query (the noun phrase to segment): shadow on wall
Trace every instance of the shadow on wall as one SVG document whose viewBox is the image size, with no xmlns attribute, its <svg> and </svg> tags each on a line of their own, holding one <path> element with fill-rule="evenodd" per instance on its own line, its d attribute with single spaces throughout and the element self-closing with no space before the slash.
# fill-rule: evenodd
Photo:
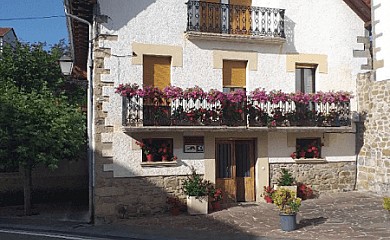
<svg viewBox="0 0 390 240">
<path fill-rule="evenodd" d="M 178 237 L 181 232 L 194 231 L 207 231 L 209 235 L 214 233 L 216 238 L 221 237 L 219 234 L 239 234 L 247 239 L 258 239 L 258 238 L 237 227 L 231 219 L 227 222 L 218 220 L 209 215 L 188 216 L 184 208 L 179 216 L 172 216 L 169 210 L 170 206 L 167 202 L 168 197 L 178 196 L 181 199 L 186 200 L 180 185 L 187 176 L 164 176 L 142 177 L 120 177 L 114 178 L 112 172 L 103 172 L 102 162 L 108 160 L 102 160 L 101 155 L 95 159 L 97 160 L 96 170 L 98 171 L 96 176 L 95 203 L 95 223 L 102 223 L 121 222 L 126 221 L 126 224 L 144 227 L 155 227 L 161 229 L 171 229 L 178 232 Z M 128 172 L 132 170 L 122 165 L 121 167 L 127 168 Z"/>
<path fill-rule="evenodd" d="M 365 124 L 366 118 L 367 113 L 363 112 L 364 113 L 358 113 L 358 117 L 359 121 L 355 122 L 356 124 L 356 155 L 360 155 L 359 154 L 364 144 L 364 134 L 366 130 Z"/>
<path fill-rule="evenodd" d="M 131 19 L 135 18 L 137 15 L 143 11 L 149 6 L 156 2 L 156 0 L 141 0 L 143 1 L 135 0 L 115 0 L 115 4 L 113 4 L 109 1 L 105 1 L 99 4 L 109 4 L 109 6 L 105 6 L 104 9 L 109 9 L 111 13 L 115 13 L 117 14 L 108 16 L 107 23 L 102 24 L 108 29 L 116 31 L 127 25 Z M 122 6 L 132 6 L 131 9 L 125 10 Z M 98 15 L 103 14 L 103 15 L 106 13 L 101 13 L 99 7 L 98 11 Z"/>
<path fill-rule="evenodd" d="M 295 47 L 295 27 L 296 23 L 291 19 L 287 16 L 285 16 L 285 32 L 286 42 L 284 45 L 284 53 L 297 53 L 297 51 Z"/>
</svg>

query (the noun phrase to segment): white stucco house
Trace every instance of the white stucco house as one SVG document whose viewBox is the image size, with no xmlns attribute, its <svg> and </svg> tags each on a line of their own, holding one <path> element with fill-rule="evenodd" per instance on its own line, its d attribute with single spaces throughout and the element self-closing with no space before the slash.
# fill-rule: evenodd
<svg viewBox="0 0 390 240">
<path fill-rule="evenodd" d="M 130 0 L 65 0 L 65 7 L 69 15 L 68 22 L 76 66 L 90 74 L 92 91 L 90 104 L 92 112 L 90 125 L 92 154 L 90 158 L 91 179 L 90 183 L 92 210 L 96 218 L 115 218 L 120 211 L 123 215 L 152 214 L 166 210 L 165 200 L 168 195 L 182 195 L 181 184 L 192 165 L 206 179 L 223 189 L 225 198 L 234 201 L 262 201 L 263 187 L 274 183 L 281 168 L 288 168 L 297 180 L 311 186 L 318 191 L 334 191 L 353 190 L 355 185 L 357 150 L 355 145 L 357 136 L 354 116 L 358 109 L 356 97 L 356 79 L 367 59 L 354 57 L 353 50 L 364 50 L 364 45 L 357 42 L 357 37 L 368 36 L 364 20 L 343 0 L 290 1 L 268 0 L 223 1 L 151 0 L 140 1 Z M 88 26 L 74 16 L 90 21 L 92 45 L 88 45 Z M 89 57 L 94 62 L 89 72 L 87 62 Z M 92 51 L 88 56 L 88 46 Z M 147 156 L 150 151 L 154 157 Z"/>
<path fill-rule="evenodd" d="M 15 45 L 17 41 L 17 38 L 15 33 L 13 29 L 14 28 L 6 28 L 0 27 L 0 52 L 1 50 L 5 44 L 8 44 Z"/>
</svg>

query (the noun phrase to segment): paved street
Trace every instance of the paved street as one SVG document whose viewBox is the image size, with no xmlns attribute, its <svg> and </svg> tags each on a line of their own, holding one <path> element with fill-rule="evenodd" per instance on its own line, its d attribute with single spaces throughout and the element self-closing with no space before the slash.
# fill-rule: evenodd
<svg viewBox="0 0 390 240">
<path fill-rule="evenodd" d="M 9 230 L 4 230 L 0 229 L 0 239 L 15 240 L 50 240 L 57 239 L 78 240 L 87 240 L 96 239 L 96 238 L 77 236 L 68 235 L 56 233 L 48 233 L 31 231 Z"/>
<path fill-rule="evenodd" d="M 390 239 L 390 213 L 382 208 L 382 197 L 369 193 L 348 192 L 343 193 L 323 194 L 318 199 L 304 200 L 298 218 L 298 229 L 292 232 L 284 232 L 280 230 L 278 213 L 274 205 L 264 203 L 256 204 L 246 203 L 203 216 L 190 216 L 184 213 L 174 217 L 167 214 L 151 217 L 143 217 L 119 220 L 118 222 L 109 224 L 91 225 L 74 222 L 61 222 L 53 220 L 47 220 L 48 215 L 43 214 L 29 217 L 16 217 L 4 216 L 5 210 L 0 208 L 0 230 L 8 227 L 25 229 L 59 231 L 98 238 L 104 236 L 108 239 L 243 239 L 353 239 Z M 36 220 L 43 217 L 47 219 Z"/>
</svg>

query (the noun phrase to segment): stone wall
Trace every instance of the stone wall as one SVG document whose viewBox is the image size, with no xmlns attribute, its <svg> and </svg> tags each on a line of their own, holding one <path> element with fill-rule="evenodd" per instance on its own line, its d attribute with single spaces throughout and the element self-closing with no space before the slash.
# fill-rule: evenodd
<svg viewBox="0 0 390 240">
<path fill-rule="evenodd" d="M 51 170 L 43 166 L 38 166 L 33 169 L 32 176 L 33 203 L 40 203 L 50 201 L 54 202 L 58 200 L 80 202 L 85 203 L 85 196 L 88 196 L 88 164 L 86 159 L 83 158 L 76 161 L 71 161 L 63 160 L 59 162 L 57 169 Z M 0 206 L 9 205 L 14 205 L 23 204 L 23 171 L 19 172 L 5 173 L 0 173 Z"/>
<path fill-rule="evenodd" d="M 390 194 L 390 133 L 389 129 L 390 125 L 390 105 L 390 80 L 377 82 L 373 80 L 374 76 L 369 73 L 358 75 L 357 85 L 358 87 L 358 106 L 364 126 L 364 131 L 362 134 L 364 141 L 360 150 L 358 160 L 358 183 L 357 185 L 359 190 L 372 191 L 383 194 Z"/>
<path fill-rule="evenodd" d="M 281 172 L 281 168 L 285 168 L 290 172 L 297 182 L 303 183 L 307 185 L 312 186 L 313 190 L 321 192 L 327 191 L 328 192 L 349 191 L 354 190 L 356 174 L 356 166 L 355 162 L 334 162 L 336 163 L 312 164 L 270 164 L 270 181 L 271 185 L 276 184 Z"/>
<path fill-rule="evenodd" d="M 98 222 L 110 222 L 115 221 L 121 218 L 125 218 L 139 216 L 150 215 L 162 213 L 167 211 L 169 206 L 166 202 L 168 196 L 179 196 L 185 203 L 185 196 L 181 188 L 183 180 L 187 178 L 184 176 L 164 176 L 159 177 L 148 177 L 126 178 L 107 178 L 104 180 L 97 182 L 98 187 L 95 192 L 95 220 Z"/>
</svg>

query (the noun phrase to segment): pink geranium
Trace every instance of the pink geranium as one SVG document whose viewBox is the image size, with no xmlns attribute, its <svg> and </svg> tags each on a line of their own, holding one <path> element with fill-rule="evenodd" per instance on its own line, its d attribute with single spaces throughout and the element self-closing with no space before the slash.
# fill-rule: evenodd
<svg viewBox="0 0 390 240">
<path fill-rule="evenodd" d="M 174 86 L 166 86 L 163 91 L 167 99 L 168 98 L 174 100 L 178 99 L 182 99 L 184 97 L 184 93 L 182 88 Z"/>
<path fill-rule="evenodd" d="M 268 96 L 265 90 L 263 89 L 257 88 L 251 92 L 250 93 L 250 98 L 255 101 L 262 103 L 266 103 L 268 100 Z"/>
</svg>

